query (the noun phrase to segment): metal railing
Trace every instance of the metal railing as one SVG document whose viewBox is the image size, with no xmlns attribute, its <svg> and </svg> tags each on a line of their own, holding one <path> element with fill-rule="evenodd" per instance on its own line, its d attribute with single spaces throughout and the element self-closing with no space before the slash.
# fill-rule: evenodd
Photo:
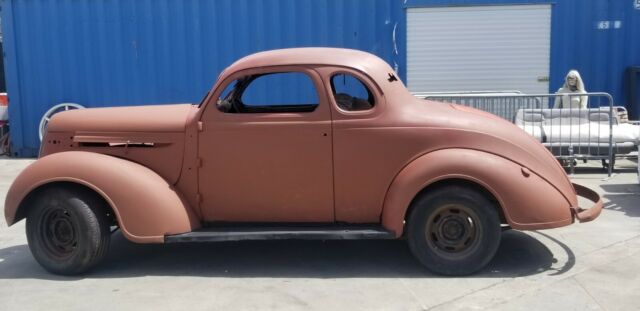
<svg viewBox="0 0 640 311">
<path fill-rule="evenodd" d="M 475 108 L 495 114 L 513 123 L 534 137 L 550 150 L 557 159 L 568 164 L 572 174 L 574 170 L 574 164 L 576 160 L 602 160 L 610 177 L 616 154 L 625 155 L 638 149 L 638 138 L 632 139 L 630 135 L 625 135 L 625 129 L 620 126 L 620 121 L 611 96 L 607 93 L 565 94 L 522 94 L 517 91 L 502 92 L 483 92 L 451 94 L 447 93 L 414 93 L 414 96 L 429 100 L 458 104 Z M 558 108 L 558 103 L 578 101 L 587 99 L 589 108 Z"/>
</svg>

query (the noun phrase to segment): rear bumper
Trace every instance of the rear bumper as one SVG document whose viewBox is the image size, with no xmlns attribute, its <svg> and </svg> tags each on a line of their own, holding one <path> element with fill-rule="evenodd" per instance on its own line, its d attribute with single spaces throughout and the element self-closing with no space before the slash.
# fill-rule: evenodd
<svg viewBox="0 0 640 311">
<path fill-rule="evenodd" d="M 575 218 L 580 222 L 588 222 L 593 220 L 599 216 L 601 212 L 603 207 L 603 203 L 601 198 L 599 194 L 592 190 L 588 188 L 574 183 L 573 186 L 578 196 L 582 197 L 594 202 L 594 205 L 587 209 L 579 207 L 571 207 L 572 212 Z"/>
</svg>

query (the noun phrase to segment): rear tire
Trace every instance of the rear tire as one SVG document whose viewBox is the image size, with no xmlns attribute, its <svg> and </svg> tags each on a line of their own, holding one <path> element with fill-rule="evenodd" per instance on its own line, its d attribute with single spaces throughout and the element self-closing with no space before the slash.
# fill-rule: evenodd
<svg viewBox="0 0 640 311">
<path fill-rule="evenodd" d="M 99 262 L 107 252 L 110 240 L 110 232 L 109 221 L 103 201 L 94 194 L 84 190 L 64 187 L 45 189 L 33 200 L 27 215 L 26 231 L 29 247 L 34 257 L 40 265 L 50 272 L 63 275 L 75 275 L 85 272 Z"/>
<path fill-rule="evenodd" d="M 494 256 L 500 243 L 501 233 L 500 219 L 496 206 L 481 193 L 462 186 L 449 186 L 435 189 L 417 198 L 413 203 L 407 226 L 407 237 L 410 248 L 415 257 L 428 269 L 435 273 L 454 276 L 467 275 L 478 271 L 487 265 Z"/>
</svg>

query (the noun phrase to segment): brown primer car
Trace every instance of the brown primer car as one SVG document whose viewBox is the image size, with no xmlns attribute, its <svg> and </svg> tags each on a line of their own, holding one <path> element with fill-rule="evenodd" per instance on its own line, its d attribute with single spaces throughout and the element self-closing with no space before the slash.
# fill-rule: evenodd
<svg viewBox="0 0 640 311">
<path fill-rule="evenodd" d="M 496 253 L 503 228 L 524 230 L 547 229 L 595 219 L 602 209 L 602 201 L 596 192 L 571 183 L 562 167 L 542 145 L 516 126 L 496 116 L 466 107 L 417 99 L 411 95 L 386 62 L 373 55 L 361 51 L 327 48 L 300 48 L 262 52 L 240 59 L 222 72 L 216 83 L 200 105 L 185 104 L 76 110 L 59 113 L 52 118 L 42 144 L 40 158 L 24 170 L 12 184 L 5 201 L 5 217 L 9 226 L 26 217 L 27 242 L 35 258 L 45 269 L 58 274 L 77 274 L 85 271 L 105 257 L 112 227 L 117 226 L 126 238 L 137 243 L 159 243 L 283 239 L 391 239 L 406 238 L 415 257 L 431 271 L 449 275 L 467 275 L 484 267 Z M 248 105 L 242 95 L 263 77 L 296 73 L 308 79 L 318 102 L 287 105 Z M 341 93 L 338 89 L 346 78 L 366 93 L 362 97 Z M 578 206 L 577 194 L 596 203 L 587 211 Z M 296 91 L 297 84 L 291 84 L 290 92 Z"/>
</svg>

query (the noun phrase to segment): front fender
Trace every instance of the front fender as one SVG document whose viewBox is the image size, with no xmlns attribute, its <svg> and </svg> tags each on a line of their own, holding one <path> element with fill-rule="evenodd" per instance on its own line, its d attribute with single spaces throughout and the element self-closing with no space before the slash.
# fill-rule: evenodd
<svg viewBox="0 0 640 311">
<path fill-rule="evenodd" d="M 398 237 L 402 235 L 406 213 L 412 201 L 418 193 L 433 183 L 447 179 L 463 179 L 482 186 L 494 196 L 498 202 L 508 223 L 512 228 L 525 230 L 551 228 L 567 225 L 573 223 L 573 216 L 571 212 L 571 204 L 555 187 L 539 176 L 520 165 L 495 154 L 469 149 L 459 149 L 443 149 L 426 154 L 416 159 L 409 164 L 396 176 L 389 189 L 383 206 L 382 221 L 383 227 L 395 233 Z"/>
<path fill-rule="evenodd" d="M 5 205 L 5 216 L 8 226 L 18 221 L 16 217 L 19 208 L 27 208 L 21 204 L 29 193 L 41 186 L 55 182 L 68 182 L 80 184 L 92 189 L 102 196 L 114 211 L 123 234 L 129 240 L 139 243 L 163 243 L 165 235 L 189 232 L 200 227 L 198 218 L 192 209 L 173 186 L 152 170 L 136 163 L 107 155 L 89 152 L 71 151 L 52 154 L 37 160 L 20 173 L 11 186 L 7 195 Z"/>
</svg>

